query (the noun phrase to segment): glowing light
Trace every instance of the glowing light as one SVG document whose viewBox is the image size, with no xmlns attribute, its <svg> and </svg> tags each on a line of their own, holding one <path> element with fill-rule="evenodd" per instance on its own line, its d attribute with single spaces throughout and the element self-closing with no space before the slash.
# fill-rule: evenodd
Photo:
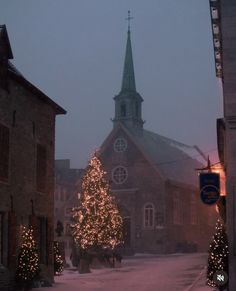
<svg viewBox="0 0 236 291">
<path fill-rule="evenodd" d="M 106 173 L 102 168 L 101 162 L 95 155 L 90 161 L 82 181 L 82 191 L 78 207 L 73 209 L 74 210 L 73 219 L 73 223 L 71 224 L 72 234 L 75 242 L 80 248 L 85 249 L 96 247 L 100 247 L 105 248 L 109 247 L 113 248 L 122 242 L 122 219 L 119 213 L 114 199 L 110 194 L 109 184 L 105 177 Z"/>
<path fill-rule="evenodd" d="M 22 235 L 21 240 L 22 240 L 18 258 L 18 263 L 16 275 L 16 279 L 19 283 L 24 285 L 28 283 L 28 282 L 32 282 L 39 274 L 39 258 L 38 251 L 36 245 L 36 243 L 33 237 L 33 230 L 31 226 L 28 230 L 25 226 L 21 226 Z"/>
</svg>

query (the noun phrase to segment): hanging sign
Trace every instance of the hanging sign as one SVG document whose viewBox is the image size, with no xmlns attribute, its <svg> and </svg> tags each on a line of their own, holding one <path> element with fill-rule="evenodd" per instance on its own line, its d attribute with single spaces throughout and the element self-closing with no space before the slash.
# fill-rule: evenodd
<svg viewBox="0 0 236 291">
<path fill-rule="evenodd" d="M 220 178 L 219 174 L 215 173 L 200 173 L 199 179 L 200 185 L 200 195 L 202 202 L 206 204 L 211 205 L 215 204 L 218 200 L 220 196 Z"/>
</svg>

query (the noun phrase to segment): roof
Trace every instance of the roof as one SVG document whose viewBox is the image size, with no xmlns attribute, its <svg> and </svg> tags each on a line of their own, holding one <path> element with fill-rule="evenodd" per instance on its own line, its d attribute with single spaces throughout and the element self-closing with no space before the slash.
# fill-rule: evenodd
<svg viewBox="0 0 236 291">
<path fill-rule="evenodd" d="M 52 106 L 56 112 L 56 114 L 66 114 L 66 110 L 65 110 L 51 99 L 38 88 L 35 86 L 23 76 L 23 75 L 9 60 L 8 63 L 8 68 L 9 76 L 17 82 L 19 83 L 26 88 L 44 102 Z"/>
<path fill-rule="evenodd" d="M 66 114 L 66 111 L 60 106 L 51 99 L 38 88 L 35 86 L 25 78 L 21 72 L 9 61 L 9 59 L 13 59 L 13 56 L 8 36 L 7 32 L 6 25 L 0 25 L 0 57 L 3 55 L 4 58 L 7 58 L 8 62 L 8 76 L 24 87 L 28 89 L 31 93 L 38 97 L 39 99 L 53 107 L 54 111 L 55 110 L 56 114 Z"/>
<path fill-rule="evenodd" d="M 0 25 L 0 38 L 1 46 L 4 47 L 5 47 L 2 52 L 1 50 L 0 53 L 2 53 L 6 54 L 8 60 L 9 59 L 13 59 L 13 55 L 9 40 L 7 31 L 6 26 L 7 25 Z M 6 48 L 6 52 L 5 50 Z"/>
<path fill-rule="evenodd" d="M 178 182 L 187 184 L 192 185 L 196 185 L 198 181 L 198 177 L 195 169 L 200 168 L 204 165 L 200 161 L 200 155 L 194 146 L 190 146 L 168 138 L 152 132 L 147 130 L 142 130 L 140 133 L 140 129 L 130 128 L 126 128 L 131 135 L 134 141 L 150 159 L 153 164 L 161 173 L 165 178 Z"/>
<path fill-rule="evenodd" d="M 196 169 L 202 168 L 205 161 L 197 146 L 190 146 L 172 139 L 168 138 L 147 130 L 133 127 L 128 127 L 121 123 L 119 123 L 111 132 L 101 146 L 101 153 L 105 152 L 107 146 L 120 129 L 123 129 L 124 131 L 149 163 L 163 179 L 167 181 L 169 180 L 178 184 L 184 184 L 190 186 L 197 186 L 198 182 L 198 177 Z"/>
<path fill-rule="evenodd" d="M 135 78 L 133 61 L 132 52 L 131 41 L 130 34 L 130 30 L 128 30 L 127 42 L 126 47 L 125 59 L 123 73 L 122 81 L 122 85 L 121 92 L 130 91 L 136 92 Z"/>
</svg>

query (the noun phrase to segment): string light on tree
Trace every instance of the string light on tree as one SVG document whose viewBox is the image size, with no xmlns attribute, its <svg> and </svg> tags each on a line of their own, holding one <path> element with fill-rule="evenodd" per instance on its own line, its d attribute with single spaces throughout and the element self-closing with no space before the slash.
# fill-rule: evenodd
<svg viewBox="0 0 236 291">
<path fill-rule="evenodd" d="M 55 275 L 59 275 L 63 272 L 64 268 L 62 256 L 60 252 L 59 245 L 60 244 L 56 241 L 54 241 L 53 249 L 54 253 L 54 273 Z"/>
<path fill-rule="evenodd" d="M 18 259 L 18 263 L 16 275 L 16 281 L 17 281 L 19 285 L 26 286 L 30 285 L 37 278 L 39 274 L 40 269 L 39 268 L 39 258 L 38 251 L 36 245 L 36 243 L 33 236 L 33 229 L 30 227 L 28 230 L 24 225 L 22 228 L 22 238 L 21 246 L 19 252 Z"/>
<path fill-rule="evenodd" d="M 122 219 L 119 213 L 113 197 L 111 195 L 109 185 L 105 177 L 106 173 L 102 168 L 101 162 L 95 154 L 90 161 L 82 181 L 82 191 L 80 199 L 80 205 L 74 209 L 73 222 L 71 225 L 73 238 L 75 242 L 79 247 L 81 249 L 86 250 L 90 248 L 95 248 L 99 247 L 104 248 L 113 248 L 121 243 L 122 243 Z"/>
<path fill-rule="evenodd" d="M 222 221 L 218 220 L 216 226 L 216 232 L 213 238 L 213 241 L 210 245 L 208 261 L 207 280 L 207 284 L 214 287 L 216 286 L 213 280 L 213 275 L 214 277 L 215 272 L 220 271 L 228 272 L 228 253 L 229 255 L 228 246 L 228 241 L 226 232 L 225 227 L 221 222 Z"/>
</svg>

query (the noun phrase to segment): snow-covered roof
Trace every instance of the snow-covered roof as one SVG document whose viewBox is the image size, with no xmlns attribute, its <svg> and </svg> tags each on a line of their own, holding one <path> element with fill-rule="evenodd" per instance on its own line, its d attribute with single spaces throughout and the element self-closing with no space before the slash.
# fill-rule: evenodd
<svg viewBox="0 0 236 291">
<path fill-rule="evenodd" d="M 192 185 L 197 185 L 198 177 L 196 169 L 204 167 L 200 161 L 204 162 L 200 155 L 200 154 L 194 146 L 190 146 L 165 137 L 152 132 L 147 130 L 140 131 L 139 129 L 131 128 L 126 128 L 135 142 L 149 158 L 165 178 L 178 182 L 187 184 Z"/>
</svg>

